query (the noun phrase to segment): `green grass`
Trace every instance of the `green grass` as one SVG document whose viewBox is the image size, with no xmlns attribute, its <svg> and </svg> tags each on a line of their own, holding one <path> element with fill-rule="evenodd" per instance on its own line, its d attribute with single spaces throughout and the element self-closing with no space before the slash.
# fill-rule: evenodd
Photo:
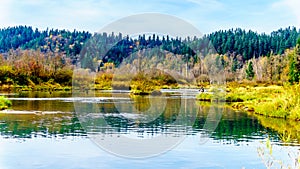
<svg viewBox="0 0 300 169">
<path fill-rule="evenodd" d="M 295 84 L 297 85 L 289 85 L 282 87 L 280 91 L 274 91 L 269 95 L 269 99 L 263 102 L 256 101 L 252 104 L 255 106 L 255 112 L 267 116 L 274 117 L 287 118 L 296 120 L 300 120 L 300 84 Z"/>
<path fill-rule="evenodd" d="M 6 109 L 12 105 L 11 101 L 4 97 L 5 96 L 0 96 L 0 110 L 2 110 Z"/>
<path fill-rule="evenodd" d="M 225 102 L 226 100 L 226 93 L 222 86 L 211 86 L 208 90 L 207 94 L 206 92 L 204 93 L 200 93 L 200 94 L 196 96 L 197 100 L 202 101 L 206 101 L 210 102 L 215 101 Z"/>
<path fill-rule="evenodd" d="M 197 97 L 197 100 L 202 101 L 210 101 L 208 102 L 212 101 L 213 97 L 213 94 L 209 93 L 199 93 L 201 94 L 197 95 L 196 99 Z"/>
<path fill-rule="evenodd" d="M 233 85 L 227 85 L 226 92 L 225 101 L 230 103 L 231 106 L 236 109 L 246 111 L 253 112 L 257 114 L 263 115 L 267 117 L 284 118 L 300 121 L 300 84 L 280 86 L 272 85 L 267 86 L 263 85 L 261 86 L 257 85 L 245 84 L 238 85 L 237 83 Z M 217 95 L 210 93 L 200 93 L 197 97 L 198 100 L 203 101 L 212 101 L 216 98 L 223 98 Z M 214 90 L 213 88 L 209 90 Z"/>
<path fill-rule="evenodd" d="M 238 101 L 240 103 L 232 103 L 233 108 L 242 109 L 249 108 L 257 114 L 263 115 L 268 117 L 285 118 L 296 120 L 300 120 L 300 84 L 294 85 L 279 86 L 257 87 L 248 87 L 230 88 L 228 93 L 225 99 L 232 102 Z"/>
</svg>

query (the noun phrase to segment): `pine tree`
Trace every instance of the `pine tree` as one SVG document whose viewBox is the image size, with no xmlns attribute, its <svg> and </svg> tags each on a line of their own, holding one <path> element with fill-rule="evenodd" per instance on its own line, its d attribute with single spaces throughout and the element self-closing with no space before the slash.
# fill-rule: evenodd
<svg viewBox="0 0 300 169">
<path fill-rule="evenodd" d="M 236 71 L 238 68 L 238 62 L 236 56 L 235 58 L 234 56 L 232 65 L 231 70 L 232 72 L 236 72 Z"/>
<path fill-rule="evenodd" d="M 295 48 L 293 52 L 288 55 L 289 59 L 289 82 L 292 83 L 299 82 L 300 78 L 300 37 L 297 42 L 296 48 Z"/>
<path fill-rule="evenodd" d="M 252 80 L 254 76 L 253 64 L 252 61 L 250 61 L 246 70 L 246 76 L 248 80 Z"/>
</svg>

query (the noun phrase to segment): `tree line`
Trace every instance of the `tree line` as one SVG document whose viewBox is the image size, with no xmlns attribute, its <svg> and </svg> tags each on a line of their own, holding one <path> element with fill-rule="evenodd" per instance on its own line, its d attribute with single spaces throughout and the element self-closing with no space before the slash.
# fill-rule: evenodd
<svg viewBox="0 0 300 169">
<path fill-rule="evenodd" d="M 130 53 L 133 51 L 137 41 L 139 41 L 139 49 L 146 48 L 151 48 L 157 46 L 162 46 L 163 49 L 176 53 L 190 53 L 189 48 L 181 45 L 188 45 L 195 53 L 207 53 L 206 48 L 214 48 L 218 54 L 226 54 L 241 55 L 243 60 L 246 61 L 254 57 L 257 58 L 261 56 L 269 56 L 275 54 L 283 54 L 285 50 L 294 47 L 300 34 L 300 31 L 294 27 L 282 28 L 269 34 L 262 33 L 260 34 L 256 32 L 243 30 L 239 28 L 235 29 L 217 31 L 203 36 L 204 37 L 188 37 L 184 39 L 177 37 L 171 37 L 167 36 L 161 37 L 157 35 L 141 35 L 136 38 L 131 38 L 125 35 L 112 33 L 96 33 L 92 34 L 86 31 L 79 31 L 75 30 L 71 31 L 67 30 L 49 29 L 44 30 L 34 29 L 29 26 L 18 26 L 0 29 L 0 53 L 5 53 L 12 49 L 14 50 L 19 48 L 24 50 L 29 49 L 39 50 L 43 52 L 59 52 L 64 54 L 68 57 L 73 58 L 75 61 L 77 56 L 83 48 L 86 42 L 93 41 L 97 42 L 98 47 L 96 49 L 103 53 L 103 51 L 108 52 L 108 47 L 112 47 L 115 49 L 109 51 L 110 54 L 104 53 L 103 55 L 111 56 L 104 59 L 108 62 L 119 62 Z M 106 56 L 100 56 L 103 58 Z"/>
<path fill-rule="evenodd" d="M 84 31 L 76 31 L 78 30 L 71 31 L 63 29 L 64 30 L 52 29 L 48 29 L 44 30 L 34 29 L 30 26 L 17 26 L 15 27 L 11 27 L 0 29 L 0 53 L 5 53 L 12 49 L 12 50 L 21 49 L 25 50 L 28 49 L 39 50 L 43 52 L 57 52 L 64 53 L 69 56 L 78 55 L 85 41 L 91 37 L 91 33 Z"/>
<path fill-rule="evenodd" d="M 293 27 L 289 27 L 285 29 L 280 29 L 269 34 L 261 34 L 251 31 L 247 31 L 240 29 L 221 30 L 201 37 L 188 37 L 184 39 L 179 37 L 159 36 L 154 34 L 148 35 L 143 34 L 135 37 L 131 37 L 113 33 L 98 33 L 92 34 L 85 31 L 73 31 L 48 29 L 41 31 L 28 26 L 19 26 L 0 29 L 0 84 L 29 85 L 48 83 L 52 84 L 57 83 L 70 86 L 72 82 L 72 76 L 74 67 L 79 65 L 83 68 L 88 68 L 93 71 L 101 73 L 111 71 L 122 63 L 125 58 L 130 60 L 131 65 L 126 66 L 133 68 L 138 65 L 144 67 L 154 64 L 172 69 L 176 68 L 182 75 L 187 74 L 188 68 L 195 79 L 199 82 L 209 82 L 209 72 L 211 68 L 208 64 L 214 64 L 217 69 L 221 67 L 226 77 L 226 81 L 239 81 L 244 79 L 260 81 L 292 82 L 290 83 L 299 82 L 300 78 L 300 41 L 297 42 L 300 31 Z M 139 59 L 131 56 L 137 53 L 137 56 L 142 55 L 152 57 L 149 59 Z"/>
</svg>

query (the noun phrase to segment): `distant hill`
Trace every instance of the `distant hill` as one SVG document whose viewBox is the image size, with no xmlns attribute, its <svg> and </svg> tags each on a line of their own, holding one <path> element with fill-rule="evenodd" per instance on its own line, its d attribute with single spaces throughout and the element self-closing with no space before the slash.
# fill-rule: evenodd
<svg viewBox="0 0 300 169">
<path fill-rule="evenodd" d="M 0 53 L 5 53 L 12 49 L 28 49 L 39 50 L 43 52 L 49 52 L 47 51 L 62 53 L 69 57 L 74 59 L 74 64 L 79 55 L 79 54 L 83 47 L 92 36 L 93 38 L 93 50 L 100 51 L 97 56 L 91 56 L 102 60 L 105 62 L 114 62 L 117 66 L 125 56 L 126 57 L 131 53 L 139 49 L 148 48 L 159 47 L 177 54 L 192 54 L 193 57 L 196 54 L 209 52 L 204 47 L 209 45 L 209 41 L 219 54 L 227 54 L 233 56 L 241 55 L 243 60 L 246 61 L 254 57 L 264 56 L 268 56 L 271 54 L 283 54 L 285 49 L 295 47 L 300 31 L 293 27 L 289 27 L 285 29 L 280 29 L 269 34 L 261 34 L 251 31 L 246 31 L 239 28 L 227 30 L 222 30 L 206 35 L 202 38 L 196 37 L 188 37 L 187 39 L 163 37 L 159 37 L 155 35 L 147 36 L 141 35 L 136 39 L 131 39 L 121 34 L 112 33 L 112 34 L 103 33 L 99 34 L 94 34 L 84 31 L 73 31 L 53 29 L 42 30 L 34 29 L 29 26 L 17 26 L 0 29 Z M 108 51 L 107 46 L 113 47 Z"/>
<path fill-rule="evenodd" d="M 53 29 L 49 29 L 41 31 L 42 30 L 34 29 L 29 26 L 17 26 L 15 27 L 11 27 L 0 29 L 0 52 L 3 53 L 8 51 L 11 49 L 15 49 L 19 48 L 24 49 L 32 49 L 36 50 L 39 49 L 43 52 L 49 51 L 56 52 L 63 52 L 70 56 L 74 55 L 79 54 L 80 51 L 84 42 L 92 36 L 89 32 L 82 31 L 84 32 L 76 31 L 77 30 L 72 31 Z"/>
<path fill-rule="evenodd" d="M 290 48 L 295 47 L 298 37 L 299 39 L 300 31 L 293 27 L 289 27 L 285 29 L 280 29 L 276 31 L 271 32 L 271 34 L 264 34 L 266 33 L 259 34 L 250 30 L 251 31 L 246 31 L 239 28 L 234 30 L 232 29 L 225 31 L 221 30 L 207 35 L 207 36 L 211 41 L 219 54 L 232 53 L 239 54 L 243 56 L 244 60 L 247 60 L 254 57 L 265 56 L 269 56 L 271 53 L 276 54 L 283 54 L 286 49 Z"/>
</svg>

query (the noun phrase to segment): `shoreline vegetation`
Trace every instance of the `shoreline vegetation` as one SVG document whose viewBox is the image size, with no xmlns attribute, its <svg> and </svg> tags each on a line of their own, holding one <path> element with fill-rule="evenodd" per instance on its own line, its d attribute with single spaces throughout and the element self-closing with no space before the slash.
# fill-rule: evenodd
<svg viewBox="0 0 300 169">
<path fill-rule="evenodd" d="M 30 27 L 24 26 L 0 29 L 0 83 L 0 91 L 11 91 L 15 92 L 28 91 L 65 91 L 78 90 L 82 91 L 97 90 L 127 89 L 131 91 L 131 95 L 139 95 L 160 94 L 159 89 L 194 88 L 207 88 L 209 92 L 201 93 L 197 98 L 201 101 L 211 101 L 220 98 L 230 103 L 233 108 L 266 116 L 300 121 L 300 89 L 299 85 L 300 77 L 300 31 L 293 27 L 278 30 L 266 35 L 240 29 L 214 32 L 203 37 L 188 37 L 184 39 L 179 38 L 161 37 L 154 34 L 148 37 L 141 35 L 133 39 L 128 36 L 112 32 L 111 35 L 105 32 L 93 35 L 87 32 L 48 29 L 44 31 L 34 30 Z M 223 82 L 227 81 L 226 93 L 217 92 L 211 83 L 217 79 L 217 75 L 224 76 Z M 167 73 L 159 70 L 175 70 Z M 2 102 L 7 104 L 5 108 L 9 106 L 3 97 Z M 154 68 L 145 73 L 142 68 L 146 70 Z M 112 48 L 106 49 L 109 45 Z"/>
<path fill-rule="evenodd" d="M 208 80 L 198 79 L 195 81 L 187 81 L 190 80 L 181 77 L 176 80 L 172 76 L 156 70 L 156 71 L 146 73 L 142 72 L 137 74 L 133 77 L 119 76 L 119 77 L 113 74 L 113 69 L 109 68 L 102 72 L 98 72 L 93 79 L 89 78 L 89 74 L 82 74 L 74 79 L 73 70 L 71 65 L 67 68 L 63 66 L 59 69 L 55 71 L 53 69 L 53 75 L 48 77 L 50 79 L 46 82 L 42 81 L 41 77 L 35 78 L 32 74 L 27 76 L 23 82 L 26 81 L 23 85 L 19 85 L 18 79 L 24 78 L 14 67 L 7 64 L 0 66 L 0 73 L 6 76 L 1 76 L 4 81 L 0 81 L 0 91 L 10 91 L 14 92 L 31 91 L 67 91 L 78 90 L 82 91 L 95 90 L 110 90 L 114 89 L 129 90 L 131 95 L 160 95 L 160 89 L 196 88 L 201 89 L 203 86 L 208 92 L 201 93 L 197 96 L 197 100 L 210 102 L 216 99 L 222 99 L 218 101 L 224 101 L 229 103 L 231 107 L 237 110 L 250 112 L 268 117 L 288 119 L 299 121 L 300 119 L 300 83 L 280 82 L 258 82 L 254 80 L 244 80 L 240 82 L 234 81 L 228 82 L 226 86 L 226 93 L 220 93 L 223 95 L 213 94 L 215 91 L 213 85 L 210 85 Z M 0 109 L 6 109 L 12 104 L 2 97 L 1 102 Z M 34 72 L 26 71 L 30 73 Z M 37 79 L 35 81 L 31 79 Z M 32 69 L 36 70 L 40 69 Z"/>
<path fill-rule="evenodd" d="M 3 110 L 4 110 L 10 107 L 11 105 L 12 107 L 12 102 L 3 96 L 0 96 L 0 111 Z"/>
<path fill-rule="evenodd" d="M 288 119 L 298 121 L 300 120 L 300 84 L 296 84 L 292 85 L 288 84 L 281 85 L 262 84 L 253 83 L 238 83 L 234 82 L 232 83 L 228 83 L 226 89 L 226 94 L 222 97 L 218 96 L 218 94 L 208 93 L 201 93 L 197 96 L 197 100 L 202 101 L 206 101 L 210 102 L 217 101 L 221 101 L 225 102 L 234 109 L 239 111 L 243 111 L 248 112 L 267 117 L 276 118 Z"/>
<path fill-rule="evenodd" d="M 288 119 L 298 121 L 300 120 L 300 84 L 294 84 L 292 85 L 287 83 L 282 85 L 277 84 L 257 83 L 251 81 L 237 82 L 230 82 L 226 84 L 226 92 L 221 92 L 214 94 L 215 88 L 207 83 L 204 87 L 207 92 L 200 92 L 200 87 L 195 85 L 190 86 L 182 84 L 180 85 L 174 83 L 159 85 L 163 82 L 148 79 L 148 81 L 144 75 L 138 75 L 131 83 L 127 84 L 119 82 L 113 86 L 111 82 L 108 82 L 112 79 L 103 74 L 101 80 L 95 83 L 94 87 L 86 88 L 88 90 L 96 90 L 129 89 L 131 95 L 160 95 L 160 89 L 198 88 L 200 93 L 196 97 L 197 101 L 209 102 L 220 101 L 225 102 L 234 109 L 240 111 L 244 111 L 267 117 Z M 1 91 L 10 91 L 14 92 L 31 91 L 72 91 L 72 87 L 70 86 L 61 86 L 58 84 L 53 85 L 45 85 L 43 86 L 37 85 L 33 87 L 25 86 L 20 87 L 11 86 L 10 90 L 0 90 Z M 11 106 L 11 102 L 2 96 L 0 99 L 0 109 L 5 109 Z M 73 90 L 82 90 L 76 87 Z M 107 84 L 101 83 L 103 79 Z M 161 79 L 167 78 L 165 77 Z"/>
</svg>

